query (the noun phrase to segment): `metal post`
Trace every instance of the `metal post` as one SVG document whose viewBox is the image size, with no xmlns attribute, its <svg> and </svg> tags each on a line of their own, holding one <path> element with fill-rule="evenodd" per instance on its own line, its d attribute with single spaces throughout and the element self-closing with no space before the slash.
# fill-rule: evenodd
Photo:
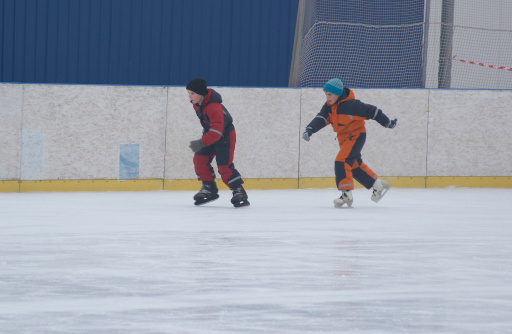
<svg viewBox="0 0 512 334">
<path fill-rule="evenodd" d="M 305 4 L 306 0 L 299 0 L 298 8 L 296 25 L 294 43 L 290 73 L 289 80 L 289 87 L 296 87 L 298 78 L 301 59 L 302 51 L 303 28 L 304 26 Z"/>
<path fill-rule="evenodd" d="M 452 65 L 451 61 L 452 55 L 453 30 L 454 10 L 454 0 L 443 0 L 442 4 L 441 25 L 440 47 L 439 60 L 438 88 L 451 88 L 451 71 Z"/>
<path fill-rule="evenodd" d="M 424 17 L 423 39 L 422 62 L 422 66 L 421 87 L 426 89 L 426 75 L 428 60 L 428 40 L 430 25 L 430 0 L 425 0 Z"/>
</svg>

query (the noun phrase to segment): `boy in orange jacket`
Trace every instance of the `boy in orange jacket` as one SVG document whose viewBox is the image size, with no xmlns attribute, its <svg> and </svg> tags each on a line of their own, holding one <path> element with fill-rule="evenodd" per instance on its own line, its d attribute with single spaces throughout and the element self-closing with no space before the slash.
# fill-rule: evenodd
<svg viewBox="0 0 512 334">
<path fill-rule="evenodd" d="M 339 142 L 340 150 L 335 160 L 335 172 L 337 188 L 342 192 L 341 197 L 334 200 L 334 206 L 338 208 L 346 204 L 351 208 L 353 201 L 352 191 L 354 187 L 353 178 L 367 189 L 373 188 L 371 199 L 375 202 L 379 201 L 392 185 L 381 179 L 362 161 L 361 152 L 366 140 L 365 120 L 373 119 L 386 128 L 393 129 L 397 123 L 397 118 L 391 121 L 381 110 L 372 105 L 366 104 L 356 99 L 352 90 L 345 87 L 340 79 L 336 78 L 330 80 L 325 84 L 324 89 L 327 101 L 317 115 L 307 126 L 302 136 L 304 140 L 309 141 L 312 134 L 331 124 Z"/>
</svg>

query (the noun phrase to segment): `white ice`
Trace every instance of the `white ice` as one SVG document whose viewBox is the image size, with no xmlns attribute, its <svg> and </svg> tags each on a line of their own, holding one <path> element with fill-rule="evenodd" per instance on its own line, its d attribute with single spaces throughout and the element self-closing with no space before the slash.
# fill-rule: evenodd
<svg viewBox="0 0 512 334">
<path fill-rule="evenodd" d="M 512 189 L 392 189 L 378 204 L 371 202 L 369 190 L 354 190 L 354 208 L 334 209 L 332 201 L 339 193 L 334 189 L 292 190 L 249 190 L 250 208 L 234 209 L 229 202 L 230 193 L 222 190 L 220 200 L 201 207 L 192 206 L 192 191 L 39 193 L 0 193 L 0 333 L 339 333 L 512 333 Z"/>
</svg>

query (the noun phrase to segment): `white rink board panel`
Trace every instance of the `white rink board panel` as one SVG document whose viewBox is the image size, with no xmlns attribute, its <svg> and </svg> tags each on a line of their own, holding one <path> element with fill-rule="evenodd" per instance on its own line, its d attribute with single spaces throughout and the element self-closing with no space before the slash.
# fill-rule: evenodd
<svg viewBox="0 0 512 334">
<path fill-rule="evenodd" d="M 339 150 L 339 146 L 336 138 L 336 134 L 330 125 L 312 135 L 309 142 L 305 141 L 300 137 L 300 158 L 299 167 L 300 165 L 299 177 L 334 177 L 334 160 Z M 326 101 L 324 91 L 320 88 L 303 88 L 301 91 L 301 115 L 300 136 L 302 135 L 306 127 L 321 109 L 323 105 Z M 333 187 L 336 185 L 333 180 Z"/>
<path fill-rule="evenodd" d="M 36 151 L 42 147 L 42 165 L 39 171 L 34 168 L 24 168 L 21 176 L 23 180 L 120 179 L 120 157 L 121 145 L 133 145 L 138 147 L 138 178 L 143 179 L 163 178 L 163 171 L 165 144 L 164 140 L 166 96 L 166 89 L 157 87 L 46 85 L 26 85 L 25 89 L 23 118 L 23 131 L 31 141 L 31 150 Z"/>
<path fill-rule="evenodd" d="M 512 91 L 480 90 L 432 90 L 430 101 L 429 135 L 428 154 L 428 167 L 427 176 L 512 176 L 512 119 L 511 115 Z"/>
<path fill-rule="evenodd" d="M 237 133 L 237 145 L 235 155 L 235 164 L 244 178 L 297 178 L 298 172 L 299 149 L 300 103 L 300 90 L 284 88 L 218 88 L 225 99 L 225 105 L 233 117 Z"/>
<path fill-rule="evenodd" d="M 20 152 L 21 130 L 21 126 L 23 90 L 23 85 L 18 85 L 2 84 L 0 87 L 0 116 L 1 120 L 0 125 L 0 179 L 4 180 L 19 179 L 20 175 Z"/>
<path fill-rule="evenodd" d="M 270 88 L 241 88 L 219 87 L 212 86 L 222 97 L 224 105 L 233 117 L 237 138 L 234 161 L 235 166 L 244 178 L 297 178 L 298 170 L 299 136 L 300 89 Z M 202 128 L 193 108 L 189 101 L 185 88 L 179 87 L 169 87 L 169 106 L 168 110 L 166 166 L 165 179 L 191 179 L 196 177 L 193 166 L 193 155 L 188 147 L 190 140 L 199 139 L 202 135 Z M 214 160 L 213 164 L 218 178 L 217 167 Z"/>
<path fill-rule="evenodd" d="M 428 103 L 429 91 L 420 89 L 354 89 L 355 97 L 365 103 L 374 105 L 381 109 L 391 120 L 397 118 L 398 122 L 396 128 L 392 129 L 385 128 L 375 121 L 371 120 L 366 121 L 367 135 L 366 143 L 362 151 L 363 160 L 379 175 L 386 176 L 424 176 L 426 171 L 427 136 L 428 118 Z"/>
<path fill-rule="evenodd" d="M 379 175 L 386 176 L 424 176 L 426 168 L 425 158 L 427 142 L 428 90 L 396 90 L 354 89 L 355 98 L 365 103 L 374 105 L 382 110 L 391 119 L 398 118 L 398 126 L 394 129 L 386 129 L 373 120 L 366 120 L 367 140 L 362 152 L 363 161 Z M 300 177 L 334 177 L 334 161 L 339 149 L 338 142 L 330 124 L 327 127 L 314 134 L 309 142 L 301 141 L 300 166 Z M 301 133 L 320 110 L 325 102 L 325 97 L 323 89 L 302 89 L 301 106 Z"/>
<path fill-rule="evenodd" d="M 199 139 L 202 134 L 202 128 L 188 97 L 185 87 L 167 87 L 168 96 L 166 135 L 165 170 L 164 175 L 166 180 L 183 179 L 192 179 L 196 178 L 192 161 L 193 157 L 193 153 L 188 146 L 191 140 Z"/>
<path fill-rule="evenodd" d="M 0 180 L 58 180 L 139 179 L 192 180 L 196 178 L 192 161 L 193 155 L 188 146 L 190 141 L 202 137 L 202 128 L 189 101 L 185 87 L 57 85 L 36 85 L 0 84 L 0 113 L 2 120 L 0 127 Z M 460 176 L 465 177 L 512 176 L 512 119 L 511 115 L 512 91 L 502 90 L 354 89 L 356 98 L 380 108 L 392 119 L 398 117 L 398 126 L 392 130 L 384 128 L 372 120 L 367 120 L 367 142 L 362 152 L 363 160 L 380 176 L 427 177 Z M 270 179 L 325 178 L 334 177 L 334 161 L 339 149 L 335 134 L 329 126 L 314 134 L 309 142 L 302 140 L 301 135 L 307 125 L 320 110 L 326 99 L 321 88 L 238 88 L 213 86 L 223 96 L 224 104 L 232 115 L 237 133 L 237 141 L 234 163 L 245 179 Z M 123 149 L 127 147 L 135 150 L 137 174 L 129 176 L 122 174 L 122 165 L 131 166 L 132 161 L 124 162 Z"/>
</svg>

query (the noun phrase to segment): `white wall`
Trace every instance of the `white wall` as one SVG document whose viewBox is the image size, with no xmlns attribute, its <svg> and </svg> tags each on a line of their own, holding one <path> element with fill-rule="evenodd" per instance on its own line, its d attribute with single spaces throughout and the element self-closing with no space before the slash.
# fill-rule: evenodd
<svg viewBox="0 0 512 334">
<path fill-rule="evenodd" d="M 22 118 L 23 96 L 23 85 L 18 85 L 0 84 L 0 173 L 0 179 L 8 180 L 13 179 L 20 179 L 20 154 L 21 136 Z"/>
<path fill-rule="evenodd" d="M 244 178 L 297 178 L 298 171 L 300 112 L 300 89 L 241 88 L 213 87 L 222 96 L 225 106 L 233 117 L 237 135 L 237 142 L 234 163 Z M 165 177 L 167 179 L 192 179 L 196 177 L 191 164 L 193 155 L 188 147 L 189 141 L 201 138 L 202 128 L 183 87 L 169 87 L 168 100 Z"/>
<path fill-rule="evenodd" d="M 165 133 L 166 88 L 160 87 L 83 86 L 63 85 L 23 85 L 23 102 L 21 135 L 21 180 L 110 179 L 117 179 L 119 174 L 119 165 L 120 145 L 136 143 L 140 145 L 140 178 L 163 178 L 163 162 L 165 147 L 163 140 Z M 13 164 L 20 164 L 17 160 Z"/>
<path fill-rule="evenodd" d="M 512 176 L 512 91 L 499 91 L 431 90 L 428 147 L 428 176 Z"/>
<path fill-rule="evenodd" d="M 139 146 L 138 179 L 195 179 L 188 142 L 201 137 L 202 129 L 189 101 L 184 87 L 146 87 L 0 84 L 0 180 L 60 180 L 120 179 L 120 145 L 133 144 Z M 488 90 L 355 89 L 356 98 L 379 107 L 391 118 L 398 117 L 398 127 L 392 130 L 384 128 L 374 121 L 367 121 L 368 136 L 362 159 L 380 176 L 512 176 L 512 119 L 511 115 L 512 91 Z M 234 118 L 238 136 L 234 163 L 245 178 L 333 177 L 334 159 L 339 149 L 331 126 L 315 134 L 309 142 L 301 141 L 300 134 L 324 104 L 324 95 L 321 88 L 246 88 L 214 87 L 223 97 L 224 103 Z"/>
</svg>

